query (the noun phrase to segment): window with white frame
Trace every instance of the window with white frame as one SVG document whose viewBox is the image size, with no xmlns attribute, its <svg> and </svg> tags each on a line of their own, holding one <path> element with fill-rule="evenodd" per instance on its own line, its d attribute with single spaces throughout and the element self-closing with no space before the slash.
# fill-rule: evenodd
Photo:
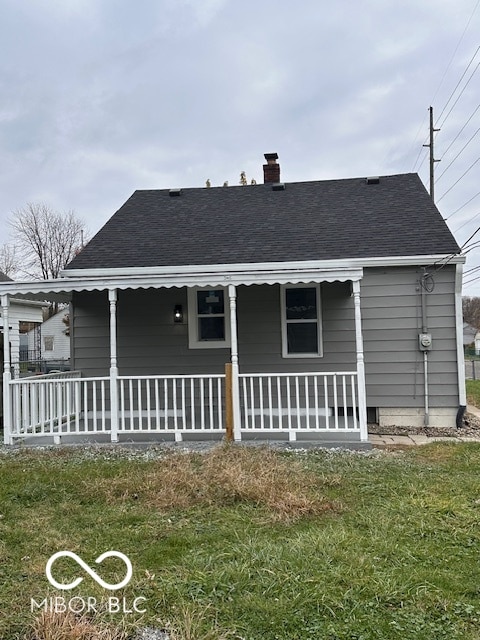
<svg viewBox="0 0 480 640">
<path fill-rule="evenodd" d="M 281 292 L 282 320 L 282 357 L 322 357 L 321 311 L 320 298 L 320 285 L 315 283 L 310 285 L 283 285 Z"/>
<path fill-rule="evenodd" d="M 230 326 L 228 308 L 228 298 L 223 288 L 211 289 L 196 288 L 188 290 L 188 316 L 189 348 L 225 348 L 230 347 Z"/>
<path fill-rule="evenodd" d="M 44 350 L 50 352 L 54 350 L 54 336 L 44 336 L 43 341 L 44 339 Z"/>
</svg>

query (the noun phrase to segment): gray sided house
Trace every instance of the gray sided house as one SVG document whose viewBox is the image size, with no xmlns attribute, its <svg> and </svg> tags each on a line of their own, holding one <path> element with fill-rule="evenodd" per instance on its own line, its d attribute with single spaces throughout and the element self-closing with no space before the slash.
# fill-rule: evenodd
<svg viewBox="0 0 480 640">
<path fill-rule="evenodd" d="M 367 419 L 385 425 L 452 426 L 461 421 L 465 404 L 461 287 L 464 256 L 416 174 L 291 183 L 281 183 L 277 154 L 265 154 L 264 185 L 136 191 L 65 270 L 61 280 L 0 286 L 4 308 L 13 292 L 70 301 L 71 372 L 63 377 L 29 382 L 6 379 L 9 420 L 6 441 L 35 436 L 108 438 L 115 441 L 135 436 L 150 439 L 218 437 L 226 432 L 235 437 L 336 441 L 367 441 Z"/>
</svg>

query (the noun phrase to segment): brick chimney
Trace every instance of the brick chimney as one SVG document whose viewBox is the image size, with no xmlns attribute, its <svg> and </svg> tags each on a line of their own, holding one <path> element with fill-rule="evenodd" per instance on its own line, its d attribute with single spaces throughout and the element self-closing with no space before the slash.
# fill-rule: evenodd
<svg viewBox="0 0 480 640">
<path fill-rule="evenodd" d="M 264 177 L 264 184 L 272 184 L 280 182 L 280 166 L 277 162 L 278 158 L 278 153 L 267 153 L 263 155 L 268 163 L 263 165 Z"/>
</svg>

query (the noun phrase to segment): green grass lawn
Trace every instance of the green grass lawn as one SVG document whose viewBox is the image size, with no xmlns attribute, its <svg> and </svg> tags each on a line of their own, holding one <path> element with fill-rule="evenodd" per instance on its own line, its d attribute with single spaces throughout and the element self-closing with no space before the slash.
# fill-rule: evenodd
<svg viewBox="0 0 480 640">
<path fill-rule="evenodd" d="M 203 454 L 171 454 L 72 449 L 0 454 L 0 639 L 52 640 L 134 638 L 136 626 L 168 628 L 171 640 L 213 640 L 223 638 L 261 640 L 480 639 L 480 445 L 439 443 L 402 451 L 369 455 L 320 451 L 304 453 L 277 453 L 264 449 L 230 447 Z M 125 572 L 115 558 L 95 566 L 96 557 L 112 548 L 126 554 L 133 564 L 133 578 L 121 591 L 106 592 L 70 558 L 55 563 L 55 578 L 61 582 L 83 577 L 83 582 L 70 592 L 55 590 L 47 581 L 44 568 L 49 557 L 58 550 L 72 550 L 108 582 L 120 582 Z M 143 597 L 145 613 L 90 612 L 89 616 L 31 613 L 31 601 L 54 596 L 94 598 L 101 604 L 110 596 L 125 598 L 127 610 L 135 598 Z"/>
<path fill-rule="evenodd" d="M 474 405 L 475 407 L 480 408 L 480 380 L 466 380 L 466 384 L 467 400 L 468 404 Z"/>
</svg>

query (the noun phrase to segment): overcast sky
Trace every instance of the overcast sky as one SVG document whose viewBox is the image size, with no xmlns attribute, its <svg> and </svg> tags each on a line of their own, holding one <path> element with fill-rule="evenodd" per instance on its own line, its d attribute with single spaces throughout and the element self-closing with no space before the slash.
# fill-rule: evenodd
<svg viewBox="0 0 480 640">
<path fill-rule="evenodd" d="M 356 177 L 418 171 L 428 188 L 428 149 L 421 149 L 428 137 L 428 108 L 432 104 L 439 132 L 435 140 L 437 204 L 461 245 L 480 225 L 480 134 L 473 137 L 480 128 L 480 0 L 338 0 L 328 3 L 323 0 L 242 0 L 0 0 L 0 244 L 9 241 L 7 221 L 12 211 L 30 202 L 43 202 L 58 210 L 74 209 L 93 235 L 136 189 L 204 186 L 208 177 L 213 185 L 238 184 L 240 171 L 261 182 L 264 152 L 278 152 L 284 181 Z M 480 265 L 480 247 L 468 253 L 467 269 Z M 465 295 L 480 295 L 480 279 L 464 287 Z"/>
</svg>

